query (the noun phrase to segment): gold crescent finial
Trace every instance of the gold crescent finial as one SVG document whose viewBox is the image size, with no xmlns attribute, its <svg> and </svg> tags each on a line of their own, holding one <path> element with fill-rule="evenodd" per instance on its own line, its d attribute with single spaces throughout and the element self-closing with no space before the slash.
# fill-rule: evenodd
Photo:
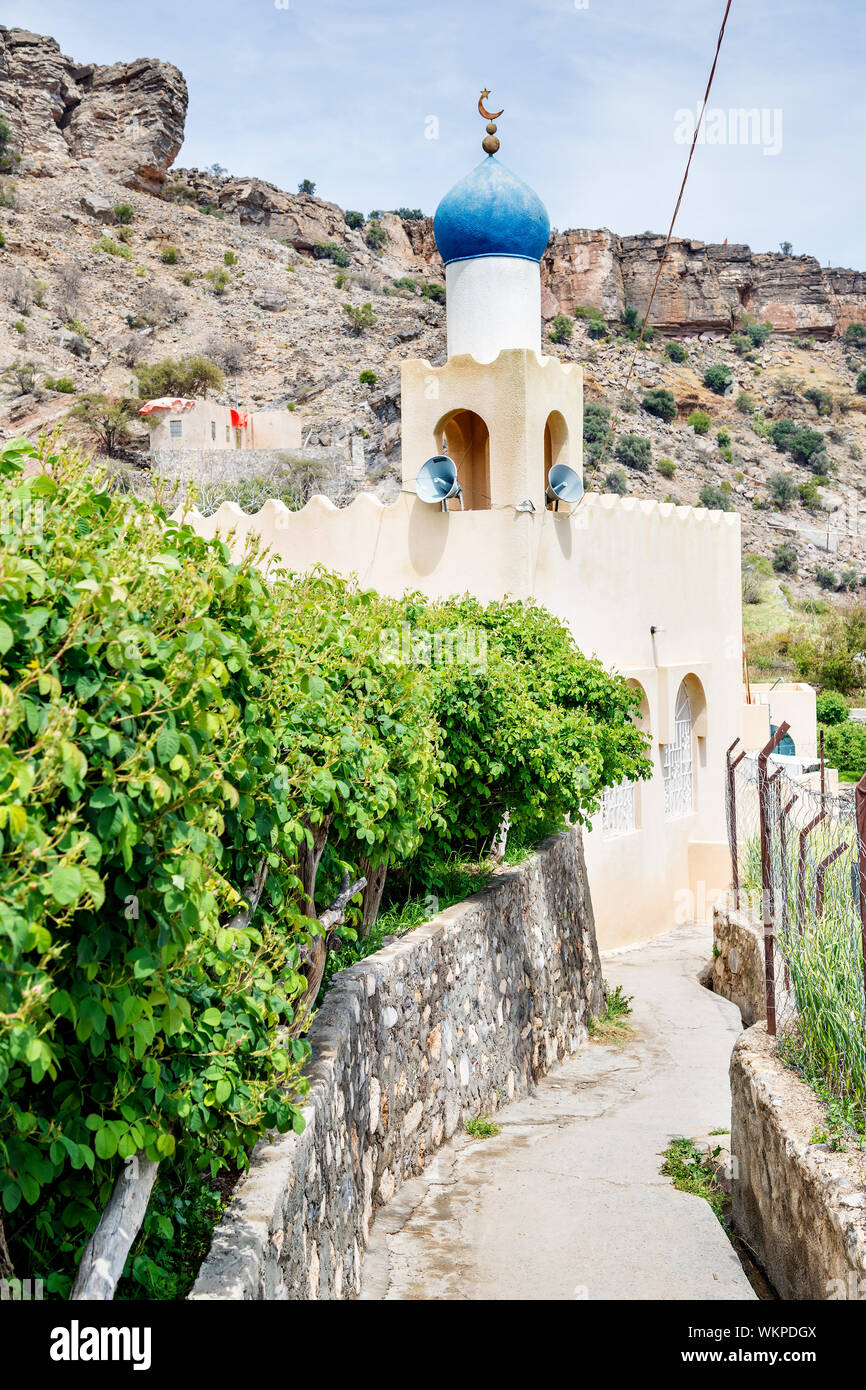
<svg viewBox="0 0 866 1390">
<path fill-rule="evenodd" d="M 490 89 L 483 89 L 478 104 L 478 109 L 479 113 L 485 120 L 490 121 L 498 119 L 504 113 L 504 108 L 496 113 L 491 113 L 485 109 L 484 103 L 490 94 Z"/>
<path fill-rule="evenodd" d="M 500 143 L 496 135 L 496 129 L 495 120 L 503 114 L 504 108 L 498 112 L 492 113 L 487 110 L 484 103 L 490 94 L 490 89 L 483 89 L 479 98 L 478 107 L 479 114 L 488 122 L 486 129 L 487 133 L 482 142 L 482 147 L 489 156 L 494 155 L 500 147 Z"/>
</svg>

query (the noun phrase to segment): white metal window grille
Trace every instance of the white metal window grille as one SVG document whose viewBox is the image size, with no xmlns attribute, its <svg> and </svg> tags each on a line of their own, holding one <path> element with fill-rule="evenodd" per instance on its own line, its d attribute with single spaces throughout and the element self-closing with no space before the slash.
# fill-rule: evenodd
<svg viewBox="0 0 866 1390">
<path fill-rule="evenodd" d="M 172 420 L 169 422 L 170 426 L 170 438 L 180 438 L 182 435 L 182 421 L 178 420 Z"/>
<path fill-rule="evenodd" d="M 690 702 L 686 686 L 683 681 L 678 692 L 675 713 L 674 740 L 663 746 L 663 772 L 665 796 L 665 818 L 677 818 L 689 815 L 693 810 L 692 721 Z"/>
<path fill-rule="evenodd" d="M 605 838 L 612 838 L 633 832 L 636 828 L 635 803 L 635 788 L 632 782 L 625 780 L 619 784 L 605 789 L 602 798 L 602 832 Z"/>
</svg>

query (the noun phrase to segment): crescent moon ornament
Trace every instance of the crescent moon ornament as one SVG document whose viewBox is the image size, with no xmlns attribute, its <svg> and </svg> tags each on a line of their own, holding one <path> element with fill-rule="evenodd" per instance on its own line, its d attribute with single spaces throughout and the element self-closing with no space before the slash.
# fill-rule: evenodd
<svg viewBox="0 0 866 1390">
<path fill-rule="evenodd" d="M 485 107 L 484 103 L 490 95 L 490 89 L 483 89 L 478 104 L 478 109 L 479 113 L 485 120 L 492 121 L 497 119 L 504 113 L 504 108 L 498 112 L 494 113 L 489 112 Z"/>
</svg>

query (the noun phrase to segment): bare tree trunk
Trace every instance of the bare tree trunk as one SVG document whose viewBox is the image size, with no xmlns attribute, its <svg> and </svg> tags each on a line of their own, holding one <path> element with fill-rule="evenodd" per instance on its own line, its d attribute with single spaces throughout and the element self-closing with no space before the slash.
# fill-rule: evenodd
<svg viewBox="0 0 866 1390">
<path fill-rule="evenodd" d="M 0 1213 L 0 1278 L 8 1280 L 14 1277 L 14 1270 L 6 1239 L 2 1216 Z"/>
<path fill-rule="evenodd" d="M 491 845 L 489 856 L 489 861 L 494 864 L 500 863 L 505 853 L 510 825 L 510 811 L 506 809 Z"/>
<path fill-rule="evenodd" d="M 112 1299 L 128 1255 L 143 1222 L 158 1169 L 158 1162 L 149 1160 L 142 1149 L 126 1162 L 116 1181 L 107 1205 L 80 1261 L 70 1295 L 71 1301 Z"/>
<path fill-rule="evenodd" d="M 312 918 L 316 917 L 315 895 L 316 881 L 319 865 L 326 846 L 333 817 L 328 814 L 319 825 L 308 827 L 313 837 L 312 848 L 304 842 L 300 849 L 298 859 L 299 875 L 303 885 L 306 902 L 304 909 L 306 915 Z"/>
<path fill-rule="evenodd" d="M 330 943 L 329 939 L 331 931 L 345 920 L 345 910 L 351 898 L 366 887 L 366 879 L 362 877 L 351 884 L 346 873 L 340 892 L 332 904 L 320 914 L 318 919 L 323 931 L 315 936 L 307 949 L 306 956 L 301 969 L 307 980 L 307 988 L 298 1005 L 294 1022 L 290 1030 L 290 1036 L 297 1036 L 304 1031 L 309 1015 L 315 1004 L 322 982 Z"/>
<path fill-rule="evenodd" d="M 374 868 L 367 859 L 363 859 L 360 866 L 366 882 L 362 903 L 362 920 L 359 935 L 361 939 L 366 939 L 378 916 L 387 875 L 389 861 L 387 857 Z"/>
<path fill-rule="evenodd" d="M 248 900 L 248 906 L 239 910 L 227 926 L 234 929 L 245 928 L 249 925 L 261 899 L 268 876 L 269 870 L 267 859 L 264 855 L 257 866 L 253 883 L 245 887 L 243 895 Z"/>
</svg>

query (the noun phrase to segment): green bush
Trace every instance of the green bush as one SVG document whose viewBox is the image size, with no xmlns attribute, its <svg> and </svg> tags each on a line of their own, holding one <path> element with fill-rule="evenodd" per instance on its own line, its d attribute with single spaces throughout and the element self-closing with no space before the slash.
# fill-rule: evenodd
<svg viewBox="0 0 866 1390">
<path fill-rule="evenodd" d="M 816 567 L 815 576 L 816 580 L 820 587 L 831 590 L 835 590 L 838 586 L 839 580 L 837 575 L 833 572 L 824 567 Z"/>
<path fill-rule="evenodd" d="M 365 234 L 365 240 L 367 245 L 378 254 L 387 242 L 387 234 L 385 228 L 377 221 L 371 221 L 368 225 Z"/>
<path fill-rule="evenodd" d="M 5 692 L 0 711 L 0 1182 L 6 1234 L 17 1275 L 43 1274 L 49 1294 L 65 1298 L 78 1257 L 129 1157 L 141 1153 L 161 1164 L 146 1228 L 168 1246 L 184 1240 L 183 1211 L 205 1203 L 200 1176 L 240 1162 L 263 1133 L 301 1128 L 305 1028 L 324 972 L 327 944 L 318 916 L 343 882 L 391 860 L 419 883 L 448 850 L 480 856 L 508 812 L 519 843 L 595 814 L 605 785 L 650 775 L 647 741 L 632 722 L 638 698 L 625 681 L 581 654 L 564 624 L 533 603 L 383 598 L 335 575 L 259 574 L 254 552 L 236 564 L 222 540 L 206 541 L 144 501 L 104 489 L 73 454 L 39 455 L 41 470 L 22 478 L 34 448 L 16 440 L 0 448 L 4 508 L 42 508 L 41 526 L 8 528 L 1 535 L 0 644 Z M 435 652 L 455 634 L 485 634 L 469 659 L 437 660 Z M 126 1280 L 150 1291 L 164 1272 L 133 1252 Z M 388 650 L 407 627 L 413 638 L 409 660 Z M 191 1182 L 197 1194 L 181 1211 L 171 1192 Z M 349 922 L 361 930 L 360 905 L 351 905 Z"/>
<path fill-rule="evenodd" d="M 866 649 L 866 605 L 857 601 L 840 612 L 834 611 L 826 616 L 819 629 L 808 636 L 800 638 L 791 648 L 791 654 L 795 662 L 799 676 L 824 689 L 836 690 L 847 696 L 864 685 L 862 654 Z M 817 582 L 824 588 L 835 589 L 838 581 L 832 572 L 822 569 L 816 572 Z"/>
<path fill-rule="evenodd" d="M 627 433 L 620 436 L 615 451 L 615 456 L 619 462 L 636 471 L 643 472 L 649 471 L 652 460 L 651 446 L 649 440 L 633 433 Z"/>
<path fill-rule="evenodd" d="M 443 304 L 446 302 L 446 286 L 439 282 L 433 281 L 429 281 L 424 283 L 421 287 L 421 292 L 423 297 L 436 303 Z"/>
<path fill-rule="evenodd" d="M 832 412 L 833 399 L 829 392 L 813 387 L 803 391 L 803 398 L 814 406 L 819 417 L 824 417 L 829 416 Z"/>
<path fill-rule="evenodd" d="M 131 204 L 125 202 L 114 205 L 114 216 L 116 224 L 123 226 L 129 226 L 134 219 L 135 211 Z"/>
<path fill-rule="evenodd" d="M 837 768 L 851 780 L 859 781 L 866 771 L 866 726 L 849 721 L 844 723 L 831 724 L 824 729 L 825 758 L 830 765 Z"/>
<path fill-rule="evenodd" d="M 369 368 L 365 368 L 359 374 L 359 383 L 364 385 L 375 386 L 378 380 L 377 374 Z"/>
<path fill-rule="evenodd" d="M 643 409 L 648 413 L 670 424 L 676 417 L 677 409 L 676 402 L 671 392 L 663 388 L 654 388 L 647 391 L 641 402 Z"/>
<path fill-rule="evenodd" d="M 352 210 L 346 210 L 344 215 L 346 223 L 350 229 L 358 230 L 364 226 L 364 219 L 363 215 L 360 211 Z"/>
<path fill-rule="evenodd" d="M 768 480 L 768 485 L 771 497 L 778 507 L 784 510 L 799 496 L 796 481 L 790 474 L 780 473 L 773 473 Z"/>
<path fill-rule="evenodd" d="M 227 269 L 220 267 L 216 267 L 204 273 L 205 277 L 211 284 L 214 294 L 218 296 L 223 294 L 225 290 L 231 282 L 231 277 Z"/>
<path fill-rule="evenodd" d="M 735 510 L 730 496 L 722 488 L 707 484 L 702 487 L 699 494 L 700 505 L 708 509 L 729 512 Z"/>
<path fill-rule="evenodd" d="M 676 471 L 676 464 L 669 458 L 661 458 L 658 463 L 657 467 L 660 474 L 667 479 L 672 478 Z"/>
<path fill-rule="evenodd" d="M 796 575 L 798 570 L 798 554 L 795 546 L 788 543 L 782 543 L 774 548 L 772 559 L 772 567 L 776 573 Z"/>
<path fill-rule="evenodd" d="M 808 511 L 813 512 L 820 510 L 822 505 L 819 490 L 815 479 L 811 478 L 798 485 L 798 494 L 800 502 Z"/>
<path fill-rule="evenodd" d="M 731 443 L 731 437 L 729 431 L 723 428 L 718 431 L 716 436 L 718 445 L 722 449 L 729 447 Z"/>
<path fill-rule="evenodd" d="M 724 395 L 733 382 L 733 374 L 731 368 L 725 364 L 716 364 L 707 368 L 704 374 L 703 381 L 704 386 L 718 395 Z"/>
<path fill-rule="evenodd" d="M 825 726 L 834 726 L 847 721 L 849 717 L 849 709 L 848 702 L 842 694 L 833 690 L 827 690 L 822 692 L 817 696 L 816 705 L 816 716 L 819 723 Z"/>
<path fill-rule="evenodd" d="M 866 395 L 866 370 L 862 370 L 857 376 L 855 385 L 855 389 L 858 394 Z"/>
<path fill-rule="evenodd" d="M 223 260 L 226 267 L 232 267 L 237 264 L 238 260 L 236 253 L 231 250 L 227 250 L 224 254 Z"/>
<path fill-rule="evenodd" d="M 551 341 L 557 344 L 562 344 L 571 340 L 573 333 L 573 321 L 566 315 L 560 314 L 555 316 L 548 328 L 548 335 Z"/>
<path fill-rule="evenodd" d="M 818 431 L 803 428 L 788 437 L 787 449 L 794 461 L 810 468 L 816 472 L 823 472 L 825 468 L 821 457 L 826 458 L 826 437 Z"/>
<path fill-rule="evenodd" d="M 350 257 L 343 247 L 336 243 L 316 243 L 311 250 L 315 259 L 326 259 L 341 267 L 350 266 Z"/>
<path fill-rule="evenodd" d="M 373 327 L 378 320 L 372 309 L 372 305 L 369 301 L 360 306 L 346 304 L 342 306 L 348 322 L 349 331 L 356 336 L 360 336 L 369 328 Z"/>
<path fill-rule="evenodd" d="M 0 174 L 11 173 L 20 162 L 20 155 L 14 148 L 14 141 L 12 129 L 6 119 L 0 115 Z"/>
<path fill-rule="evenodd" d="M 202 354 L 196 354 L 180 359 L 166 357 L 152 364 L 137 364 L 136 371 L 140 398 L 153 399 L 165 396 L 195 397 L 204 395 L 207 390 L 221 391 L 224 384 L 223 374 L 214 362 Z"/>
<path fill-rule="evenodd" d="M 853 322 L 847 326 L 844 337 L 847 343 L 857 346 L 862 346 L 866 345 L 866 324 L 859 322 Z"/>
<path fill-rule="evenodd" d="M 160 256 L 161 261 L 165 264 L 170 265 L 176 264 L 179 254 L 178 249 L 172 246 L 167 246 L 162 249 Z"/>
<path fill-rule="evenodd" d="M 729 342 L 737 354 L 741 356 L 752 350 L 752 343 L 750 338 L 746 334 L 735 332 L 729 336 Z"/>
<path fill-rule="evenodd" d="M 99 252 L 127 260 L 131 260 L 131 251 L 129 247 L 114 241 L 107 235 L 103 235 L 98 241 L 93 244 L 93 250 Z"/>
<path fill-rule="evenodd" d="M 750 393 L 746 391 L 741 391 L 738 395 L 736 401 L 736 407 L 739 412 L 743 414 L 754 414 L 755 405 L 754 399 Z"/>
<path fill-rule="evenodd" d="M 625 495 L 628 490 L 628 486 L 626 474 L 620 469 L 615 469 L 608 472 L 605 482 L 606 490 L 610 493 L 617 495 Z"/>
<path fill-rule="evenodd" d="M 781 452 L 787 451 L 790 440 L 797 432 L 799 427 L 793 420 L 783 417 L 771 422 L 768 427 L 768 435 L 775 447 Z"/>
<path fill-rule="evenodd" d="M 67 377 L 52 378 L 46 376 L 44 384 L 46 389 L 63 394 L 70 394 L 74 393 L 74 383 L 72 379 Z"/>
<path fill-rule="evenodd" d="M 664 351 L 667 358 L 674 363 L 683 363 L 688 357 L 688 351 L 682 344 L 675 340 L 670 340 L 665 345 Z"/>
<path fill-rule="evenodd" d="M 585 460 L 594 466 L 599 460 L 610 425 L 611 409 L 600 402 L 587 402 L 584 407 L 583 430 Z"/>
<path fill-rule="evenodd" d="M 687 423 L 692 427 L 697 435 L 705 436 L 708 432 L 712 423 L 712 418 L 707 412 L 697 409 L 689 415 Z"/>
</svg>

